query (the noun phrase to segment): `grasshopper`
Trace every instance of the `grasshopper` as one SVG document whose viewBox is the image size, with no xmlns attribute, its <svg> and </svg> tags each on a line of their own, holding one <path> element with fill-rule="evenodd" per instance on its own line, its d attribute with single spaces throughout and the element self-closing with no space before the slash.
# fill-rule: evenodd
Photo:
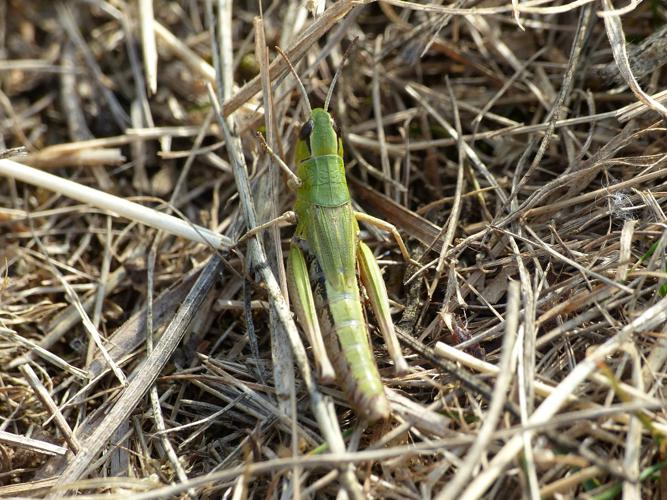
<svg viewBox="0 0 667 500">
<path fill-rule="evenodd" d="M 382 220 L 354 211 L 346 181 L 342 143 L 328 109 L 328 105 L 338 72 L 334 77 L 323 108 L 311 109 L 307 94 L 295 71 L 291 67 L 305 101 L 308 117 L 301 127 L 296 147 L 296 174 L 288 184 L 297 193 L 294 208 L 296 228 L 289 250 L 287 270 L 288 288 L 298 321 L 313 349 L 320 379 L 327 382 L 336 379 L 359 416 L 369 422 L 389 418 L 390 408 L 372 352 L 368 327 L 362 304 L 361 283 L 377 320 L 398 374 L 406 373 L 408 368 L 399 346 L 390 314 L 388 296 L 379 266 L 370 248 L 360 239 L 358 221 L 370 223 L 392 233 L 404 257 L 409 261 L 409 254 L 396 228 Z M 280 159 L 267 147 L 272 155 L 281 163 Z"/>
</svg>

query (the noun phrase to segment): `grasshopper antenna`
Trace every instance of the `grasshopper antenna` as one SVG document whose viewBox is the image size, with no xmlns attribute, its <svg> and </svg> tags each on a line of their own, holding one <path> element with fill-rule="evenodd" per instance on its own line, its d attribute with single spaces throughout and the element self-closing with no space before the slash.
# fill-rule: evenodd
<svg viewBox="0 0 667 500">
<path fill-rule="evenodd" d="M 324 106 L 324 111 L 328 111 L 329 106 L 330 102 L 336 83 L 341 71 L 345 64 L 351 51 L 355 46 L 358 39 L 356 36 L 346 50 L 341 61 L 340 65 L 335 73 L 326 96 Z"/>
<path fill-rule="evenodd" d="M 304 99 L 306 105 L 308 117 L 312 116 L 312 109 L 309 100 L 307 92 L 305 88 L 295 69 L 287 56 L 280 47 L 276 46 L 275 48 L 284 59 L 288 65 L 289 69 L 296 79 L 297 85 Z"/>
</svg>

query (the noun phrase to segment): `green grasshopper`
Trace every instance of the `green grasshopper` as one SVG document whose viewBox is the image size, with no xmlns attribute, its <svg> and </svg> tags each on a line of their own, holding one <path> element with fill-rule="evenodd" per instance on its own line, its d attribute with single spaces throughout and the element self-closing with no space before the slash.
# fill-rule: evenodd
<svg viewBox="0 0 667 500">
<path fill-rule="evenodd" d="M 287 273 L 289 291 L 297 318 L 313 349 L 320 379 L 331 382 L 335 377 L 350 403 L 362 419 L 372 421 L 389 418 L 390 408 L 372 352 L 368 327 L 363 309 L 359 281 L 363 286 L 398 374 L 406 373 L 408 368 L 397 341 L 390 313 L 387 293 L 380 269 L 371 250 L 359 237 L 358 220 L 370 223 L 392 233 L 404 257 L 409 261 L 409 254 L 395 227 L 381 220 L 353 210 L 345 174 L 342 143 L 327 108 L 337 75 L 333 79 L 323 108 L 311 109 L 305 89 L 292 68 L 303 96 L 309 117 L 301 127 L 296 148 L 296 174 L 288 184 L 296 191 L 295 213 L 297 227 L 289 250 Z"/>
</svg>

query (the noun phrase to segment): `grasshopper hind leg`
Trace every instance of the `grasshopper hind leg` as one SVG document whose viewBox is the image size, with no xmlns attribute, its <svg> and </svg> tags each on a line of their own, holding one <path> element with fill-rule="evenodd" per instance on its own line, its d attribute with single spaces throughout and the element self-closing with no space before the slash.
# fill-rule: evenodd
<svg viewBox="0 0 667 500">
<path fill-rule="evenodd" d="M 410 371 L 401 350 L 395 331 L 389 308 L 389 300 L 381 271 L 371 250 L 364 242 L 360 241 L 358 245 L 357 259 L 358 261 L 361 281 L 365 288 L 372 308 L 390 355 L 394 363 L 396 375 L 404 375 Z"/>
<path fill-rule="evenodd" d="M 293 241 L 290 247 L 288 258 L 287 280 L 290 297 L 293 303 L 297 318 L 313 350 L 316 365 L 317 365 L 319 378 L 326 383 L 332 383 L 336 378 L 333 366 L 328 356 L 321 333 L 309 278 L 308 268 L 304 254 L 297 241 Z"/>
</svg>

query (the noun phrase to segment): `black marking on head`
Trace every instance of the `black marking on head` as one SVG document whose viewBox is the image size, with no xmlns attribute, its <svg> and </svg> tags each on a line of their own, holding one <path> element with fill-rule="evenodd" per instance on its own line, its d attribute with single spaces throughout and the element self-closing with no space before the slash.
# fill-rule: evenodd
<svg viewBox="0 0 667 500">
<path fill-rule="evenodd" d="M 308 121 L 304 123 L 301 129 L 299 134 L 299 138 L 304 141 L 309 138 L 312 132 L 314 125 L 313 119 L 309 119 Z"/>
</svg>

